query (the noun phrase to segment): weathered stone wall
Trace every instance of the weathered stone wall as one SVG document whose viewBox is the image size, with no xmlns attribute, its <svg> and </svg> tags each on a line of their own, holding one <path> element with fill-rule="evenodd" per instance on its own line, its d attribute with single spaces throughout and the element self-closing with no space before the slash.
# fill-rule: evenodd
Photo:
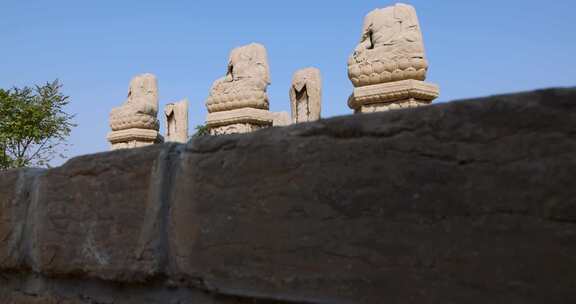
<svg viewBox="0 0 576 304">
<path fill-rule="evenodd" d="M 576 89 L 561 89 L 486 98 L 385 113 L 341 117 L 282 128 L 272 128 L 245 135 L 195 138 L 189 145 L 169 144 L 84 156 L 70 160 L 64 166 L 48 170 L 19 170 L 0 173 L 0 303 L 439 303 L 576 303 Z"/>
</svg>

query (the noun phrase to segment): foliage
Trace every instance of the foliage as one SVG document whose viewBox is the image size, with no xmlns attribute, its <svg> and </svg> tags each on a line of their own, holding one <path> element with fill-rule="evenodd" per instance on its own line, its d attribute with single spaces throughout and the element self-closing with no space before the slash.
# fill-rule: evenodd
<svg viewBox="0 0 576 304">
<path fill-rule="evenodd" d="M 55 156 L 65 157 L 60 152 L 66 145 L 65 141 L 75 124 L 71 122 L 74 116 L 66 113 L 63 108 L 69 104 L 69 96 L 63 95 L 60 91 L 62 86 L 57 79 L 42 86 L 14 88 L 8 90 L 0 89 L 0 169 L 14 168 L 34 166 L 46 167 Z"/>
<path fill-rule="evenodd" d="M 206 136 L 210 135 L 209 133 L 209 129 L 207 126 L 203 125 L 199 125 L 195 127 L 196 133 L 192 136 L 197 137 L 202 136 Z"/>
</svg>

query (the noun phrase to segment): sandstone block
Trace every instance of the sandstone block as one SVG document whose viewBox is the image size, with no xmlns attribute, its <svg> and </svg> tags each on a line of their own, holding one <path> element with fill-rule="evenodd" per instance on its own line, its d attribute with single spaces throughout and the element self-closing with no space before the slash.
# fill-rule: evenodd
<svg viewBox="0 0 576 304">
<path fill-rule="evenodd" d="M 33 187 L 38 175 L 45 171 L 40 169 L 23 169 L 21 170 L 14 170 L 0 171 L 0 270 L 21 270 L 31 266 L 29 262 L 27 249 L 30 247 L 29 228 L 34 224 L 28 220 L 28 215 L 32 199 L 34 189 Z"/>
<path fill-rule="evenodd" d="M 211 135 L 220 135 L 229 134 L 246 133 L 271 126 L 273 125 L 274 117 L 270 111 L 266 110 L 251 108 L 242 108 L 226 111 L 208 113 L 206 120 L 206 126 L 210 128 Z"/>
<path fill-rule="evenodd" d="M 558 89 L 500 96 L 422 107 L 409 111 L 397 111 L 335 118 L 280 128 L 269 128 L 253 134 L 195 138 L 188 145 L 168 144 L 78 157 L 54 169 L 5 171 L 0 174 L 0 303 L 180 303 L 185 304 L 208 303 L 554 303 L 576 303 L 576 189 L 574 183 L 576 168 L 576 89 Z"/>
<path fill-rule="evenodd" d="M 143 129 L 135 128 L 129 129 L 109 132 L 107 138 L 111 144 L 112 150 L 121 149 L 126 149 L 142 147 L 154 144 L 162 143 L 164 140 L 157 130 Z"/>
<path fill-rule="evenodd" d="M 114 281 L 143 281 L 164 271 L 165 253 L 161 250 L 165 237 L 162 232 L 162 215 L 168 203 L 163 196 L 162 187 L 166 187 L 168 167 L 175 145 L 155 145 L 141 149 L 124 150 L 113 153 L 90 155 L 72 159 L 61 167 L 50 170 L 39 179 L 38 191 L 43 194 L 38 198 L 34 220 L 36 224 L 34 235 L 35 248 L 33 253 L 37 270 L 47 276 L 78 276 Z"/>
<path fill-rule="evenodd" d="M 364 113 L 377 112 L 405 108 L 411 108 L 429 104 L 439 96 L 439 89 L 437 85 L 432 84 L 416 80 L 403 80 L 401 81 L 365 86 L 355 88 L 352 98 L 349 99 L 349 107 L 358 112 Z"/>
<path fill-rule="evenodd" d="M 273 118 L 273 126 L 279 126 L 279 127 L 283 126 L 287 126 L 291 124 L 292 124 L 291 115 L 287 112 L 271 112 L 271 114 Z"/>
<path fill-rule="evenodd" d="M 573 91 L 548 91 L 418 108 L 413 110 L 328 119 L 315 123 L 260 131 L 250 136 L 207 137 L 195 139 L 187 146 L 178 175 L 169 222 L 175 275 L 211 290 L 268 300 L 302 303 L 371 303 L 394 302 L 433 303 L 485 303 L 489 302 L 560 303 L 576 300 L 573 290 L 576 265 L 576 207 L 576 188 L 572 187 L 576 170 L 576 141 L 572 139 L 576 124 L 576 105 Z"/>
</svg>

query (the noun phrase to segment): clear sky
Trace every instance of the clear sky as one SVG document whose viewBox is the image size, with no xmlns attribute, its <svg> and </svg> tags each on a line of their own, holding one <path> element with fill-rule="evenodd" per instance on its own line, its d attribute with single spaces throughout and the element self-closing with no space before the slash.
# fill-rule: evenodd
<svg viewBox="0 0 576 304">
<path fill-rule="evenodd" d="M 126 97 L 129 81 L 134 75 L 147 72 L 155 74 L 159 78 L 160 110 L 167 103 L 185 98 L 190 100 L 190 129 L 204 122 L 206 112 L 204 102 L 213 81 L 225 74 L 228 54 L 232 48 L 252 42 L 264 43 L 268 51 L 272 82 L 268 90 L 272 111 L 289 111 L 288 90 L 292 75 L 298 69 L 314 65 L 321 70 L 323 79 L 323 117 L 351 114 L 345 103 L 352 89 L 346 70 L 347 58 L 359 40 L 363 18 L 372 9 L 389 5 L 393 1 L 350 0 L 342 1 L 260 1 L 252 0 L 232 1 L 60 0 L 0 0 L 0 87 L 5 88 L 43 83 L 58 78 L 64 85 L 64 93 L 71 96 L 70 112 L 76 114 L 76 126 L 70 138 L 71 146 L 68 157 L 107 150 L 108 114 L 111 108 L 122 104 Z M 547 2 L 530 0 L 441 1 L 415 0 L 406 2 L 415 6 L 419 16 L 430 66 L 428 80 L 441 86 L 440 102 L 463 98 L 556 86 L 576 86 L 576 0 L 563 0 Z"/>
</svg>

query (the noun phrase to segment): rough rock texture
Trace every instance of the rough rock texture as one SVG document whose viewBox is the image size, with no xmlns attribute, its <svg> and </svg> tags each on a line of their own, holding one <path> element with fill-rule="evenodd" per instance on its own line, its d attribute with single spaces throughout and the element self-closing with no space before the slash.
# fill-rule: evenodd
<svg viewBox="0 0 576 304">
<path fill-rule="evenodd" d="M 430 104 L 434 98 L 438 97 L 439 91 L 438 86 L 424 82 L 415 80 L 403 80 L 401 81 L 393 82 L 354 88 L 354 92 L 348 100 L 349 107 L 355 110 L 355 113 L 367 113 L 382 112 L 392 110 L 418 107 Z"/>
<path fill-rule="evenodd" d="M 91 155 L 73 159 L 61 167 L 49 171 L 39 178 L 38 187 L 39 194 L 35 208 L 35 224 L 34 237 L 36 246 L 34 256 L 39 272 L 49 275 L 62 276 L 80 274 L 87 277 L 118 281 L 143 281 L 160 273 L 166 261 L 166 254 L 162 247 L 162 230 L 163 196 L 168 178 L 171 154 L 176 145 L 155 145 L 146 149 L 140 149 L 121 154 L 112 153 Z"/>
<path fill-rule="evenodd" d="M 211 135 L 220 135 L 246 133 L 272 126 L 273 116 L 269 111 L 269 102 L 267 94 L 267 88 L 270 83 L 270 75 L 266 49 L 262 44 L 252 43 L 232 50 L 230 54 L 226 76 L 215 81 L 211 87 L 210 94 L 206 102 L 208 113 L 206 120 L 206 124 Z M 261 113 L 265 113 L 264 118 Z"/>
<path fill-rule="evenodd" d="M 424 46 L 419 21 L 414 7 L 406 4 L 397 4 L 389 7 L 373 10 L 365 17 L 360 41 L 348 61 L 348 72 L 353 85 L 357 87 L 401 80 L 412 79 L 425 81 L 428 64 L 425 55 Z"/>
<path fill-rule="evenodd" d="M 159 123 L 157 118 L 158 106 L 158 86 L 156 77 L 151 74 L 143 74 L 135 77 L 131 80 L 128 94 L 126 102 L 121 106 L 112 109 L 110 115 L 110 126 L 112 131 L 108 134 L 107 138 L 111 145 L 112 150 L 119 149 L 140 147 L 162 142 L 164 138 L 158 133 Z"/>
<path fill-rule="evenodd" d="M 424 82 L 428 68 L 419 21 L 414 7 L 406 4 L 396 4 L 392 6 L 374 10 L 365 17 L 362 33 L 361 40 L 348 60 L 348 75 L 355 88 L 354 92 L 349 100 L 348 105 L 357 113 L 367 113 L 391 110 L 397 108 L 408 108 L 431 103 L 439 94 L 438 86 Z M 365 96 L 366 91 L 370 92 L 369 96 Z M 399 105 L 397 107 L 391 106 L 393 104 Z"/>
<path fill-rule="evenodd" d="M 29 209 L 33 196 L 32 190 L 37 180 L 36 176 L 44 171 L 40 169 L 24 169 L 22 170 L 11 170 L 0 172 L 0 270 L 14 270 L 21 269 L 31 264 L 29 253 L 30 251 L 30 240 L 27 236 L 27 230 L 33 225 L 29 221 Z"/>
<path fill-rule="evenodd" d="M 273 126 L 287 126 L 291 124 L 292 124 L 292 122 L 291 115 L 287 112 L 271 112 L 273 119 Z"/>
<path fill-rule="evenodd" d="M 297 71 L 293 76 L 291 86 L 289 92 L 292 116 L 292 121 L 295 123 L 309 122 L 319 120 L 321 115 L 321 96 L 322 84 L 320 70 L 316 68 L 306 68 Z"/>
<path fill-rule="evenodd" d="M 113 131 L 123 130 L 133 128 L 137 128 L 158 130 L 159 124 L 156 117 L 158 110 L 158 85 L 156 77 L 151 74 L 143 74 L 135 77 L 131 80 L 128 94 L 126 102 L 122 106 L 112 109 L 110 116 L 110 126 Z"/>
<path fill-rule="evenodd" d="M 167 104 L 164 109 L 165 118 L 166 124 L 166 131 L 165 142 L 173 142 L 186 143 L 188 140 L 188 130 L 189 126 L 188 115 L 188 108 L 189 104 L 187 99 L 178 102 L 172 103 Z"/>
<path fill-rule="evenodd" d="M 233 49 L 230 53 L 226 75 L 213 83 L 206 105 L 209 113 L 236 109 L 246 107 L 262 109 L 269 109 L 268 97 L 266 92 L 267 88 L 271 81 L 266 49 L 262 44 L 253 43 Z"/>
<path fill-rule="evenodd" d="M 561 89 L 494 97 L 383 113 L 341 117 L 280 128 L 269 128 L 252 134 L 196 138 L 187 145 L 171 144 L 79 157 L 58 168 L 45 171 L 29 170 L 3 172 L 0 177 L 0 303 L 413 303 L 572 303 L 576 301 L 576 146 L 576 89 Z"/>
<path fill-rule="evenodd" d="M 232 110 L 212 113 L 207 114 L 206 126 L 209 128 L 210 135 L 225 135 L 234 134 L 249 133 L 260 129 L 269 127 L 274 125 L 274 121 L 276 117 L 273 112 L 266 110 L 251 108 L 240 108 Z"/>
</svg>

